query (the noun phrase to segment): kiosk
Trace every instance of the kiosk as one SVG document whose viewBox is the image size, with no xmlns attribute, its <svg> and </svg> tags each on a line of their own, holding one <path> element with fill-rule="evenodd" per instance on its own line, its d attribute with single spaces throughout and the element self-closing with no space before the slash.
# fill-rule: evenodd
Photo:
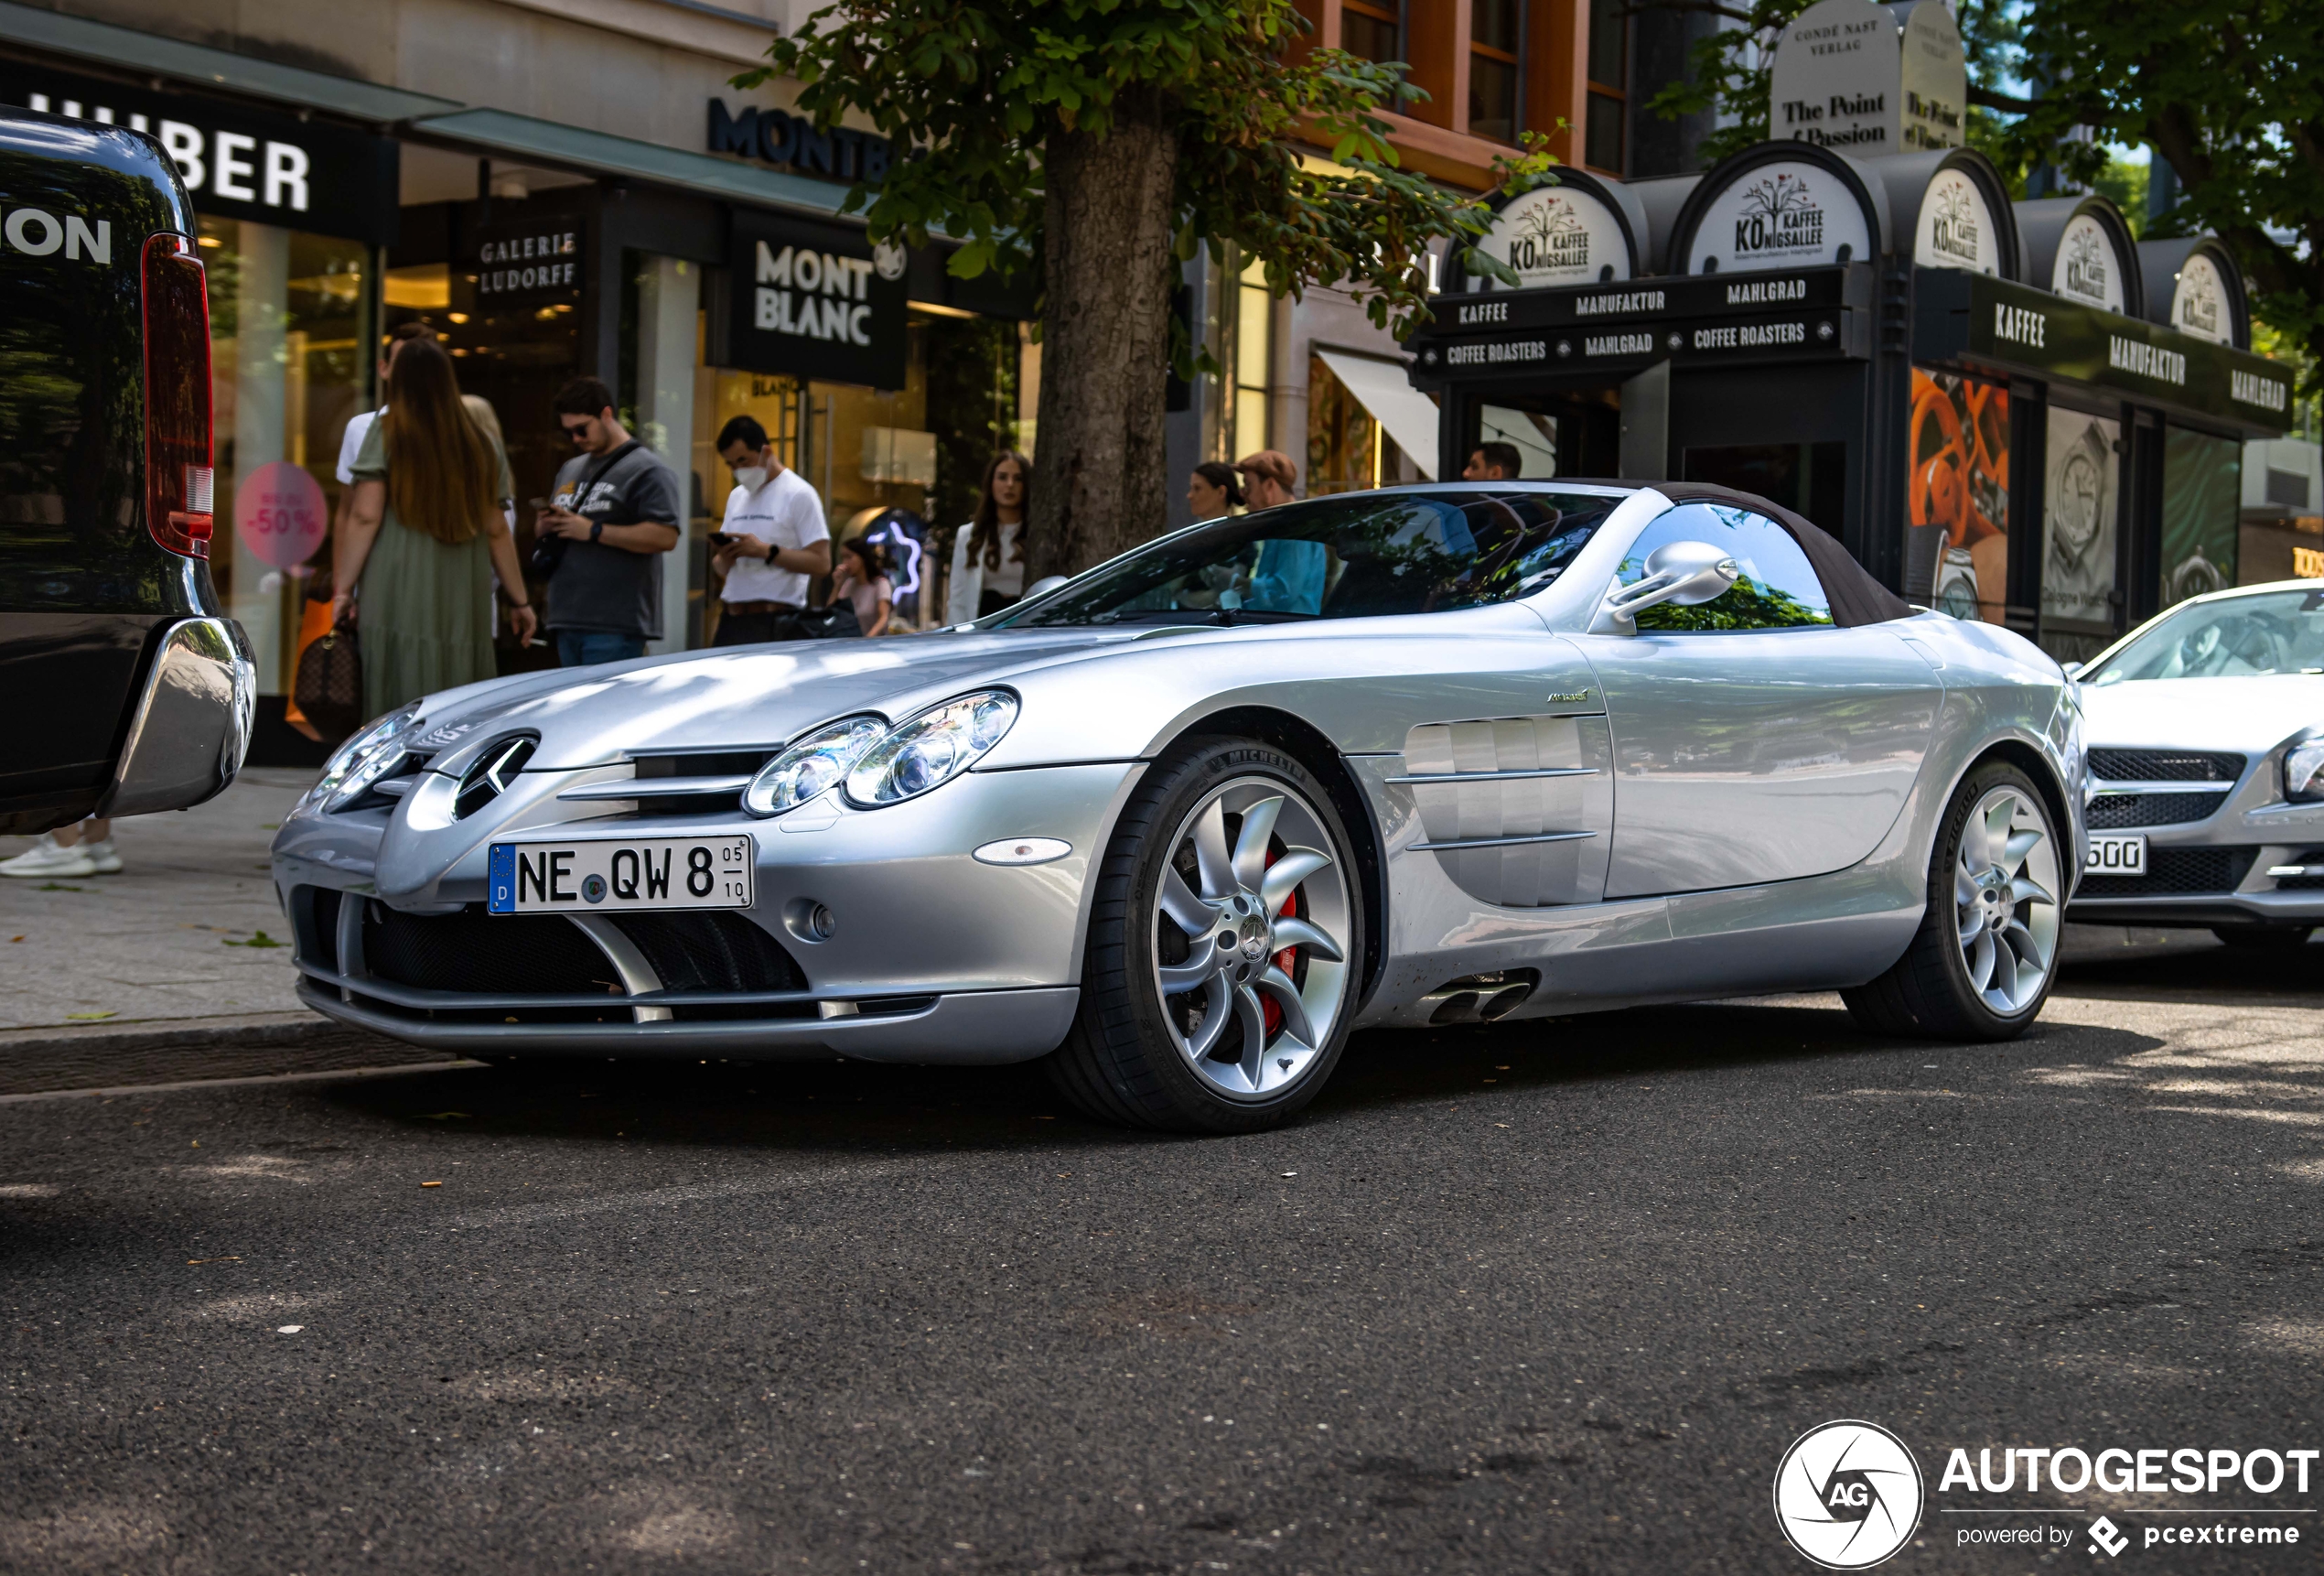
<svg viewBox="0 0 2324 1576">
<path fill-rule="evenodd" d="M 2287 369 L 2248 352 L 2248 317 L 2231 256 L 2212 240 L 2136 243 L 2103 196 L 2013 205 L 1989 161 L 1959 146 L 1863 159 L 1805 140 L 1748 148 L 1703 176 L 1635 186 L 1560 169 L 1556 184 L 1502 200 L 1483 247 L 1520 275 L 1517 289 L 1448 266 L 1431 325 L 1413 340 L 1412 379 L 1441 403 L 1439 474 L 1457 477 L 1479 442 L 1516 442 L 1526 474 L 1714 482 L 1759 493 L 1817 522 L 1883 582 L 1914 600 L 2017 628 L 2070 661 L 2171 601 L 2234 579 L 2240 439 L 2285 431 L 2292 390 Z"/>
</svg>

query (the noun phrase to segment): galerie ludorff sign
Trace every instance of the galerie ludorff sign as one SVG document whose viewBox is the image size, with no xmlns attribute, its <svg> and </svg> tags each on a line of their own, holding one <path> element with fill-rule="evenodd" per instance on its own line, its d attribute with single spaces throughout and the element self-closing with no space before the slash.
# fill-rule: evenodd
<svg viewBox="0 0 2324 1576">
<path fill-rule="evenodd" d="M 1967 89 L 1965 56 L 1953 16 L 1942 0 L 1879 6 L 1867 0 L 1821 0 L 1787 27 L 1776 48 L 1770 81 L 1770 134 L 1775 139 L 1810 142 L 1863 158 L 1963 146 Z"/>
</svg>

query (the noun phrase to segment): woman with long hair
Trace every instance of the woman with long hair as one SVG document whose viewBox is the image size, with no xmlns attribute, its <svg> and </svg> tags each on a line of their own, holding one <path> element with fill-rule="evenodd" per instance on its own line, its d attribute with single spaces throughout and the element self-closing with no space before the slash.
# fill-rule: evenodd
<svg viewBox="0 0 2324 1576">
<path fill-rule="evenodd" d="M 486 588 L 495 575 L 512 605 L 510 623 L 521 641 L 530 640 L 537 624 L 502 505 L 513 490 L 505 453 L 464 406 L 451 360 L 432 336 L 405 342 L 397 352 L 385 415 L 372 424 L 352 469 L 356 480 L 345 541 L 339 546 L 334 617 L 350 622 L 359 605 L 365 710 L 372 718 L 427 693 L 494 676 L 497 670 Z"/>
<path fill-rule="evenodd" d="M 965 622 L 1011 605 L 1020 599 L 1025 586 L 1025 524 L 1029 502 L 1031 464 L 1020 452 L 1004 449 L 988 463 L 975 517 L 956 533 L 948 584 L 947 621 Z"/>
<path fill-rule="evenodd" d="M 1192 520 L 1200 522 L 1224 516 L 1246 502 L 1236 469 L 1221 461 L 1206 461 L 1195 467 L 1189 480 L 1188 497 Z"/>
<path fill-rule="evenodd" d="M 834 573 L 827 606 L 837 606 L 844 599 L 853 607 L 861 634 L 869 637 L 886 634 L 890 621 L 895 596 L 887 554 L 881 545 L 857 534 L 842 544 L 840 561 Z"/>
</svg>

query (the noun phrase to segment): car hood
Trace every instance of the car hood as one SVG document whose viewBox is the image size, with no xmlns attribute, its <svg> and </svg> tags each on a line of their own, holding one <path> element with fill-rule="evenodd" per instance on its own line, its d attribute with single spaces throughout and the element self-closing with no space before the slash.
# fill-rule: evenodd
<svg viewBox="0 0 2324 1576">
<path fill-rule="evenodd" d="M 706 650 L 587 668 L 517 675 L 439 693 L 424 702 L 415 744 L 437 752 L 494 731 L 536 729 L 542 741 L 527 770 L 563 770 L 612 763 L 632 750 L 714 750 L 779 745 L 818 723 L 852 713 L 879 712 L 892 720 L 975 685 L 991 684 L 1101 648 L 1153 637 L 1158 631 L 1076 629 L 808 642 Z"/>
<path fill-rule="evenodd" d="M 2254 753 L 2265 751 L 2296 734 L 2324 724 L 2324 675 L 2265 675 L 2136 681 L 2080 687 L 2085 741 L 2090 747 L 2170 747 Z"/>
</svg>

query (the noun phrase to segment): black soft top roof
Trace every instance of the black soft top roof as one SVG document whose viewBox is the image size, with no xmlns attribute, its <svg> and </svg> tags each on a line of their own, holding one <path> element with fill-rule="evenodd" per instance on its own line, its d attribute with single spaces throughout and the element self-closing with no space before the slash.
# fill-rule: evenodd
<svg viewBox="0 0 2324 1576">
<path fill-rule="evenodd" d="M 1849 554 L 1837 538 L 1803 517 L 1760 496 L 1738 490 L 1704 483 L 1670 481 L 1590 481 L 1587 484 L 1636 489 L 1650 488 L 1677 503 L 1700 502 L 1749 510 L 1779 523 L 1797 541 L 1827 594 L 1834 625 L 1856 627 L 1914 616 L 1914 610 L 1899 596 L 1880 584 Z"/>
</svg>

